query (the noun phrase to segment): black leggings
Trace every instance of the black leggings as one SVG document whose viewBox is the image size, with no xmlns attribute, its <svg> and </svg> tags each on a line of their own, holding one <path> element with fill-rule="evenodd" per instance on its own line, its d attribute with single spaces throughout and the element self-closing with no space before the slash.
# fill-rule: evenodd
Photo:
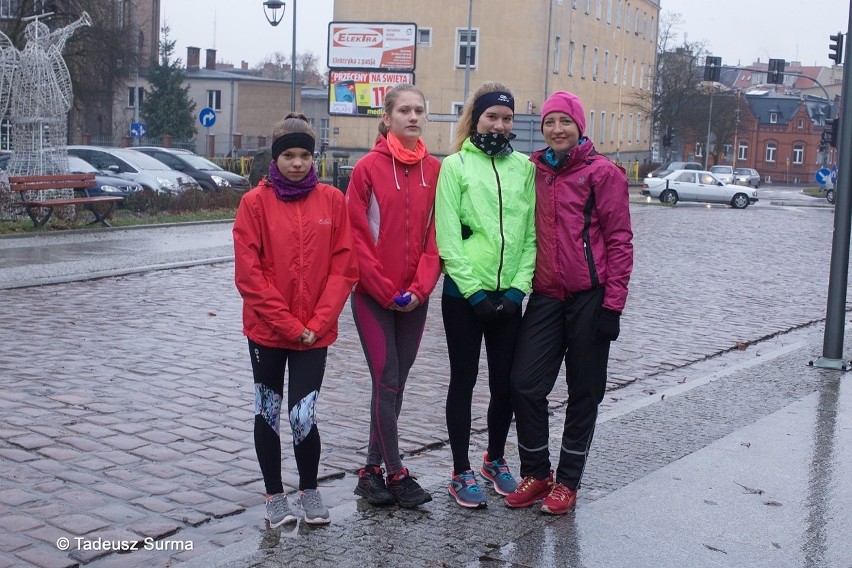
<svg viewBox="0 0 852 568">
<path fill-rule="evenodd" d="M 450 364 L 450 380 L 446 404 L 446 419 L 455 472 L 460 473 L 471 469 L 468 453 L 471 430 L 471 410 L 473 390 L 478 376 L 481 345 L 484 336 L 487 356 L 490 398 L 487 417 L 489 460 L 504 458 L 505 445 L 512 419 L 513 412 L 510 394 L 510 375 L 521 319 L 520 309 L 514 316 L 499 319 L 492 323 L 484 325 L 476 319 L 472 306 L 465 298 L 442 295 L 442 312 Z"/>
<path fill-rule="evenodd" d="M 293 439 L 294 455 L 299 475 L 299 489 L 316 489 L 321 443 L 320 436 L 316 423 L 316 403 L 323 378 L 327 354 L 327 347 L 301 351 L 261 346 L 248 340 L 255 388 L 255 415 L 254 434 L 255 446 L 267 494 L 283 493 L 281 470 L 281 445 L 279 431 L 285 367 L 289 366 L 288 397 L 287 405 L 290 429 Z"/>
</svg>

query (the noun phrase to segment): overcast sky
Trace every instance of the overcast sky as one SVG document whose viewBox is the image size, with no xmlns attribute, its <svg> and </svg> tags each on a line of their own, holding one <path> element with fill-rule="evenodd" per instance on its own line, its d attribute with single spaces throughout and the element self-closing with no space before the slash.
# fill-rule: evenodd
<svg viewBox="0 0 852 568">
<path fill-rule="evenodd" d="M 724 65 L 749 64 L 758 59 L 765 62 L 771 57 L 799 61 L 806 65 L 828 65 L 832 63 L 828 58 L 829 36 L 847 28 L 850 2 L 843 0 L 686 0 L 661 0 L 662 10 L 681 14 L 683 22 L 679 30 L 691 42 L 704 41 L 712 55 L 722 56 Z M 239 66 L 243 59 L 252 67 L 273 52 L 279 51 L 290 57 L 292 37 L 292 0 L 286 0 L 284 21 L 275 29 L 268 24 L 263 14 L 262 0 L 188 0 L 161 0 L 163 21 L 171 27 L 171 39 L 176 40 L 176 55 L 186 62 L 186 46 L 202 47 L 201 61 L 204 62 L 204 48 L 217 48 L 217 59 Z M 328 24 L 333 18 L 333 0 L 297 0 L 297 52 L 313 51 L 325 66 Z M 476 26 L 476 12 L 488 0 L 473 0 L 473 25 Z M 852 51 L 847 40 L 846 53 Z M 429 0 L 421 0 L 425 7 Z M 465 27 L 467 21 L 457 24 Z M 511 35 L 511 27 L 505 30 Z"/>
</svg>

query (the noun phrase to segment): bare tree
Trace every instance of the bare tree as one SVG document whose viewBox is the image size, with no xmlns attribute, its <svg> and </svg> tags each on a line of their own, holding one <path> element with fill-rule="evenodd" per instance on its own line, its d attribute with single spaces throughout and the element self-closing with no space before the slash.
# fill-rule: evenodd
<svg viewBox="0 0 852 568">
<path fill-rule="evenodd" d="M 703 62 L 706 52 L 704 44 L 700 42 L 681 41 L 678 29 L 682 22 L 681 15 L 663 11 L 661 16 L 657 44 L 657 54 L 652 91 L 641 90 L 636 92 L 627 104 L 652 119 L 653 129 L 658 136 L 670 131 L 681 139 L 688 132 L 700 132 L 700 116 L 703 107 L 705 120 L 708 98 L 701 90 Z"/>
<path fill-rule="evenodd" d="M 327 87 L 327 73 L 321 73 L 319 69 L 319 57 L 312 52 L 296 52 L 296 80 L 306 86 L 317 87 Z M 291 67 L 291 54 L 286 54 L 282 52 L 274 52 L 263 59 L 254 69 L 259 72 L 261 76 L 283 80 L 291 79 L 290 71 Z"/>
</svg>

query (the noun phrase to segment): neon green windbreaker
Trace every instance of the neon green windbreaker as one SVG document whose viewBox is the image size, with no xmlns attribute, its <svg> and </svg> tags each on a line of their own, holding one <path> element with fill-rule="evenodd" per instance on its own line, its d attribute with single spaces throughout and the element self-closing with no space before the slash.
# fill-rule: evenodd
<svg viewBox="0 0 852 568">
<path fill-rule="evenodd" d="M 516 151 L 506 156 L 490 157 L 474 146 L 468 138 L 459 151 L 443 159 L 438 181 L 436 197 L 436 233 L 438 249 L 443 263 L 443 272 L 453 279 L 464 297 L 468 298 L 479 290 L 490 291 L 504 291 L 514 287 L 526 294 L 530 292 L 535 262 L 535 170 L 527 155 Z"/>
</svg>

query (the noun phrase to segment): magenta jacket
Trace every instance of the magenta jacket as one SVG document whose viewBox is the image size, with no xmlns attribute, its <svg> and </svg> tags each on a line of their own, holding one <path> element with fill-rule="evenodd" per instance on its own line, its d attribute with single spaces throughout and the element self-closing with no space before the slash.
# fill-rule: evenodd
<svg viewBox="0 0 852 568">
<path fill-rule="evenodd" d="M 571 151 L 565 164 L 557 170 L 544 160 L 545 150 L 535 152 L 530 158 L 536 168 L 536 223 L 537 245 L 536 267 L 532 285 L 533 291 L 550 297 L 565 299 L 576 293 L 600 287 L 605 287 L 603 307 L 619 312 L 624 309 L 633 262 L 632 232 L 629 209 L 628 185 L 624 170 L 596 152 L 590 139 L 582 139 L 580 144 Z"/>
</svg>

